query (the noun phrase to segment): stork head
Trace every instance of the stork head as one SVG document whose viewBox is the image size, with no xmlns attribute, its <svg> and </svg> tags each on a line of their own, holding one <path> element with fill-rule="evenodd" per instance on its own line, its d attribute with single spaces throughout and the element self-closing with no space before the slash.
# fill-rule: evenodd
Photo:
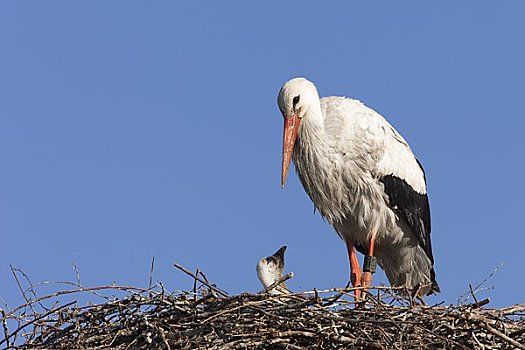
<svg viewBox="0 0 525 350">
<path fill-rule="evenodd" d="M 281 179 L 283 188 L 284 188 L 291 160 L 296 139 L 298 135 L 299 127 L 302 119 L 306 114 L 311 105 L 315 103 L 319 104 L 319 97 L 315 85 L 305 78 L 299 77 L 287 81 L 280 89 L 277 101 L 280 110 L 284 118 L 283 145 L 282 168 Z"/>
</svg>

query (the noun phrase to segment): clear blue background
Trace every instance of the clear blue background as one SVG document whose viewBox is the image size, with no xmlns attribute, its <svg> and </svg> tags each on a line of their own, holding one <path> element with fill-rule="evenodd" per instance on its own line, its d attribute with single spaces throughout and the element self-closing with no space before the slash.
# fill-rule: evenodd
<svg viewBox="0 0 525 350">
<path fill-rule="evenodd" d="M 0 4 L 0 297 L 13 306 L 23 301 L 9 270 L 9 263 L 24 270 L 34 281 L 77 280 L 71 264 L 76 261 L 83 284 L 90 286 L 113 283 L 147 286 L 151 257 L 156 257 L 154 280 L 161 280 L 170 289 L 191 289 L 192 281 L 171 266 L 176 261 L 192 270 L 200 267 L 212 281 L 232 293 L 261 290 L 254 270 L 257 260 L 288 244 L 287 269 L 297 275 L 289 284 L 295 290 L 344 286 L 348 280 L 348 263 L 345 247 L 329 225 L 319 217 L 292 171 L 285 191 L 280 186 L 282 119 L 275 102 L 281 83 L 295 76 L 305 76 L 316 82 L 321 95 L 344 95 L 358 98 L 385 116 L 405 137 L 426 167 L 433 219 L 433 240 L 437 274 L 443 293 L 429 301 L 451 303 L 503 263 L 480 296 L 490 296 L 494 307 L 525 301 L 523 205 L 525 196 L 524 128 L 525 70 L 525 4 L 521 1 L 491 2 L 443 2 L 426 6 L 417 1 L 360 3 L 354 2 L 184 2 L 94 1 L 87 3 L 60 1 L 33 2 L 5 1 Z M 382 274 L 377 274 L 375 283 L 387 282 Z"/>
</svg>

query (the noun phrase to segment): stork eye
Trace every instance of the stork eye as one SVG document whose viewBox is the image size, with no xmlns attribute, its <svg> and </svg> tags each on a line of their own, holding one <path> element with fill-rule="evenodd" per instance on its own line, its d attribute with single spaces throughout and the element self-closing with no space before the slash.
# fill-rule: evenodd
<svg viewBox="0 0 525 350">
<path fill-rule="evenodd" d="M 300 95 L 298 95 L 294 97 L 293 100 L 293 107 L 295 108 L 297 104 L 298 104 L 300 99 Z"/>
</svg>

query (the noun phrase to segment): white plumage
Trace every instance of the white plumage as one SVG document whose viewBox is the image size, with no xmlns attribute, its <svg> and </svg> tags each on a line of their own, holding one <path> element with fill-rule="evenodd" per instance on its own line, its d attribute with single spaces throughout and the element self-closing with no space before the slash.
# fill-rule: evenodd
<svg viewBox="0 0 525 350">
<path fill-rule="evenodd" d="M 276 286 L 274 285 L 278 282 L 284 280 L 283 271 L 284 273 L 284 254 L 287 247 L 283 246 L 276 252 L 272 255 L 259 260 L 256 266 L 257 275 L 263 286 L 265 291 L 266 291 L 273 295 L 285 294 L 289 292 L 284 282 Z M 273 289 L 268 289 L 273 286 Z"/>
<path fill-rule="evenodd" d="M 365 255 L 369 250 L 377 259 L 392 284 L 396 286 L 405 285 L 410 288 L 420 287 L 420 294 L 439 291 L 433 269 L 433 260 L 430 239 L 430 219 L 424 171 L 405 140 L 383 117 L 357 100 L 341 97 L 326 97 L 320 99 L 314 84 L 303 78 L 295 78 L 284 84 L 279 93 L 278 104 L 285 119 L 285 132 L 283 146 L 283 187 L 286 179 L 291 153 L 299 177 L 306 191 L 321 214 L 335 229 L 339 235 L 347 244 L 350 255 L 354 246 Z"/>
</svg>

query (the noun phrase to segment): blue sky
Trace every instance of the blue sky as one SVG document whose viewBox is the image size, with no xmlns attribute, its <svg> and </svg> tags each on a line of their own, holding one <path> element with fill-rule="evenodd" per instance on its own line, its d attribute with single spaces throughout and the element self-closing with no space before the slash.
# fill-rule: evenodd
<svg viewBox="0 0 525 350">
<path fill-rule="evenodd" d="M 157 259 L 154 277 L 171 289 L 191 289 L 191 281 L 171 266 L 176 261 L 190 269 L 201 268 L 213 282 L 232 293 L 261 290 L 254 270 L 257 260 L 288 244 L 287 270 L 296 272 L 289 286 L 295 290 L 344 286 L 349 278 L 345 246 L 314 210 L 292 169 L 285 191 L 280 188 L 282 121 L 275 99 L 283 81 L 303 75 L 316 82 L 321 95 L 344 95 L 358 98 L 385 116 L 402 133 L 426 168 L 433 221 L 433 243 L 437 274 L 443 293 L 429 301 L 451 303 L 503 263 L 481 296 L 491 296 L 493 307 L 525 302 L 523 199 L 525 195 L 524 119 L 525 65 L 523 2 L 442 2 L 426 6 L 417 1 L 360 3 L 344 1 L 323 5 L 305 2 L 185 2 L 94 1 L 87 3 L 50 1 L 40 2 L 5 1 L 0 4 L 0 295 L 11 307 L 23 301 L 10 274 L 9 263 L 22 269 L 35 281 L 76 279 L 71 263 L 76 262 L 85 286 L 113 283 L 147 286 L 151 257 Z M 386 281 L 382 274 L 376 274 L 375 283 Z"/>
</svg>

